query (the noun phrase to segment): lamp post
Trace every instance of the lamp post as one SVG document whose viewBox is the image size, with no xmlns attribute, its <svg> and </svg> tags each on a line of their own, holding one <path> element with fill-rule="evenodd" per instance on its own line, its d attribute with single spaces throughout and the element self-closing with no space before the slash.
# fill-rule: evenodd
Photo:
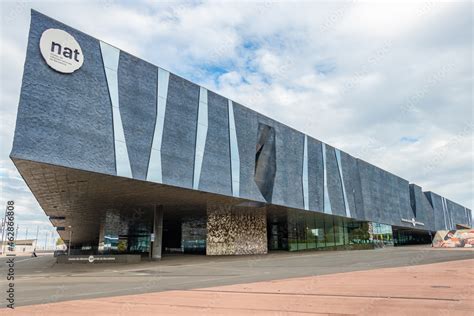
<svg viewBox="0 0 474 316">
<path fill-rule="evenodd" d="M 70 256 L 71 245 L 72 235 L 72 227 L 70 224 L 68 227 L 70 230 L 69 238 L 68 247 L 68 256 Z"/>
</svg>

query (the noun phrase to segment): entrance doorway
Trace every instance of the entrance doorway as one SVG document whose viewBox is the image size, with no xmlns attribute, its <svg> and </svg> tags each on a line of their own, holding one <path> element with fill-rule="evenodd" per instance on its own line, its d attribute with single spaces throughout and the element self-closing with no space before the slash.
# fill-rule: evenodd
<svg viewBox="0 0 474 316">
<path fill-rule="evenodd" d="M 163 223 L 162 250 L 163 254 L 177 254 L 181 253 L 200 254 L 206 254 L 207 222 L 206 209 L 186 209 L 175 207 L 165 207 L 163 215 Z"/>
<path fill-rule="evenodd" d="M 395 246 L 412 245 L 421 244 L 430 244 L 434 235 L 429 231 L 408 228 L 402 227 L 393 227 L 393 234 Z"/>
<path fill-rule="evenodd" d="M 269 208 L 267 214 L 267 234 L 268 250 L 288 250 L 288 228 L 287 211 L 283 209 Z"/>
</svg>

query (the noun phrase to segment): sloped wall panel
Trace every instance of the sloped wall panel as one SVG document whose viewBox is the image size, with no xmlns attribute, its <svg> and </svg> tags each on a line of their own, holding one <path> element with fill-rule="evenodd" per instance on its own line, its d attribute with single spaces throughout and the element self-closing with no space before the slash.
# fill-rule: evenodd
<svg viewBox="0 0 474 316">
<path fill-rule="evenodd" d="M 99 41 L 85 34 L 32 10 L 27 50 L 13 146 L 11 153 L 12 157 L 114 175 L 115 171 L 115 163 L 112 121 L 112 111 L 102 59 Z M 42 33 L 48 28 L 58 28 L 66 31 L 75 37 L 82 49 L 85 62 L 80 69 L 71 74 L 64 74 L 57 72 L 48 66 L 41 56 L 39 43 Z"/>
<path fill-rule="evenodd" d="M 455 229 L 456 228 L 456 224 L 462 224 L 466 225 L 468 223 L 468 219 L 466 216 L 465 208 L 459 204 L 456 203 L 450 200 L 447 200 L 447 204 L 451 217 L 452 217 L 452 221 L 451 221 L 453 225 L 451 229 Z"/>
<path fill-rule="evenodd" d="M 363 219 L 364 215 L 360 178 L 357 163 L 357 159 L 344 152 L 341 151 L 341 165 L 344 178 L 347 199 L 351 212 L 351 218 Z"/>
<path fill-rule="evenodd" d="M 410 184 L 410 189 L 412 190 L 413 194 L 414 201 L 414 205 L 416 209 L 416 220 L 423 223 L 425 225 L 419 228 L 430 230 L 434 230 L 435 225 L 434 220 L 434 211 L 426 195 L 422 193 L 422 188 L 414 184 Z"/>
<path fill-rule="evenodd" d="M 323 179 L 324 175 L 321 142 L 313 138 L 308 137 L 308 177 L 309 205 L 309 209 L 314 211 L 323 212 L 324 186 Z"/>
<path fill-rule="evenodd" d="M 197 115 L 199 99 L 199 86 L 170 73 L 169 81 L 168 94 L 163 135 L 162 148 L 161 152 L 162 158 L 162 163 L 163 183 L 188 188 L 192 188 L 197 122 Z"/>
<path fill-rule="evenodd" d="M 232 195 L 231 186 L 231 176 L 229 134 L 228 105 L 227 99 L 209 91 L 208 94 L 208 113 L 209 117 L 208 124 L 208 129 L 199 187 L 200 190 L 222 194 Z"/>
<path fill-rule="evenodd" d="M 445 216 L 443 210 L 443 204 L 441 196 L 433 192 L 426 192 L 426 194 L 430 197 L 429 199 L 431 202 L 433 207 L 434 213 L 434 230 L 442 230 L 447 229 L 447 224 L 445 221 Z"/>
<path fill-rule="evenodd" d="M 326 145 L 326 157 L 327 179 L 329 197 L 331 205 L 332 214 L 342 216 L 346 215 L 344 200 L 343 195 L 342 184 L 339 173 L 334 147 Z"/>
<path fill-rule="evenodd" d="M 302 173 L 304 146 L 304 135 L 282 124 L 273 121 L 273 126 L 275 129 L 276 153 L 276 172 L 273 196 L 272 202 L 275 204 L 304 209 L 303 198 Z M 260 120 L 268 123 L 268 119 L 264 119 L 260 116 Z"/>
<path fill-rule="evenodd" d="M 359 159 L 358 162 L 361 182 L 362 194 L 365 218 L 372 221 L 393 225 L 409 227 L 411 224 L 402 222 L 401 219 L 405 218 L 411 214 L 410 196 L 409 189 L 409 183 L 405 180 Z"/>
<path fill-rule="evenodd" d="M 119 60 L 118 75 L 119 97 L 120 110 L 123 126 L 133 178 L 142 180 L 146 179 L 156 118 L 157 67 L 131 55 L 121 51 Z"/>
<path fill-rule="evenodd" d="M 250 199 L 256 201 L 263 202 L 265 201 L 258 188 L 254 180 L 255 163 L 256 145 L 257 141 L 258 125 L 257 113 L 244 107 L 239 104 L 234 102 L 233 105 L 236 130 L 240 160 L 240 197 Z"/>
</svg>

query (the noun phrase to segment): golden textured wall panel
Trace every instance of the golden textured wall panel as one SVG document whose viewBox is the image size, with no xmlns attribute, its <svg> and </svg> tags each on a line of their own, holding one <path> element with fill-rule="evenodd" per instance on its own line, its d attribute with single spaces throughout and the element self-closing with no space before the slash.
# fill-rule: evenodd
<svg viewBox="0 0 474 316">
<path fill-rule="evenodd" d="M 234 207 L 227 205 L 208 205 L 207 210 L 208 219 L 207 222 L 207 236 L 206 255 L 236 255 L 267 254 L 266 208 L 256 208 Z"/>
</svg>

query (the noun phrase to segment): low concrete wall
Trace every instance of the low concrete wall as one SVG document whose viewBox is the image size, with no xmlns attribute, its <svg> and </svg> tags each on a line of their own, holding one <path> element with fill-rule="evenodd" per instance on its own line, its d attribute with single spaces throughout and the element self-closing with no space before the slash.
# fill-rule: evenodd
<svg viewBox="0 0 474 316">
<path fill-rule="evenodd" d="M 137 263 L 141 261 L 141 255 L 128 255 L 124 254 L 122 255 L 73 255 L 69 256 L 65 255 L 57 257 L 57 263 L 81 263 L 85 264 L 108 263 Z"/>
</svg>

